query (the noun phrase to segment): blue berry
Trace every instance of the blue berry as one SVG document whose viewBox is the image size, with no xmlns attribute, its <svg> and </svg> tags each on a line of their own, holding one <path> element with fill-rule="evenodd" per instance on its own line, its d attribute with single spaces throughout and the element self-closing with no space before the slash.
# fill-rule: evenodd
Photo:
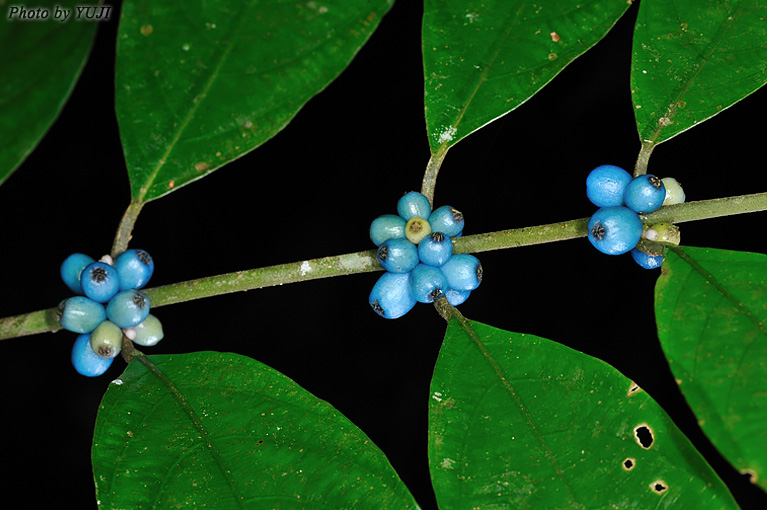
<svg viewBox="0 0 767 510">
<path fill-rule="evenodd" d="M 665 186 L 661 179 L 653 175 L 647 174 L 634 178 L 626 187 L 623 198 L 625 206 L 638 213 L 650 213 L 660 208 L 665 198 L 666 194 Z"/>
<path fill-rule="evenodd" d="M 143 346 L 153 346 L 163 339 L 164 334 L 161 322 L 154 315 L 149 314 L 143 322 L 134 328 L 135 333 L 135 337 L 132 339 L 133 343 Z"/>
<path fill-rule="evenodd" d="M 418 255 L 422 263 L 429 265 L 438 267 L 443 265 L 451 257 L 453 250 L 453 245 L 450 238 L 441 232 L 432 232 L 429 237 L 425 238 L 418 245 Z"/>
<path fill-rule="evenodd" d="M 83 293 L 80 281 L 82 272 L 85 267 L 94 262 L 94 259 L 87 255 L 80 253 L 74 253 L 65 259 L 61 265 L 60 270 L 60 274 L 63 281 L 67 286 L 71 290 L 75 293 L 82 295 Z"/>
<path fill-rule="evenodd" d="M 414 217 L 418 217 L 426 219 L 429 218 L 431 211 L 431 206 L 427 198 L 419 192 L 408 192 L 398 202 L 397 207 L 397 211 L 400 216 L 407 221 Z"/>
<path fill-rule="evenodd" d="M 396 273 L 406 273 L 413 269 L 419 262 L 419 255 L 417 247 L 407 239 L 390 239 L 380 244 L 377 254 L 378 261 L 385 270 Z"/>
<path fill-rule="evenodd" d="M 447 279 L 450 288 L 461 291 L 470 291 L 476 289 L 481 283 L 483 276 L 483 269 L 479 260 L 471 254 L 457 254 L 450 258 L 440 269 Z"/>
<path fill-rule="evenodd" d="M 109 320 L 105 320 L 96 327 L 90 335 L 91 349 L 99 356 L 103 358 L 114 358 L 121 352 L 123 334 L 121 329 Z"/>
<path fill-rule="evenodd" d="M 120 292 L 111 299 L 107 305 L 106 310 L 106 317 L 120 328 L 129 328 L 137 326 L 147 318 L 150 308 L 150 303 L 148 297 L 141 292 L 134 289 L 128 289 Z"/>
<path fill-rule="evenodd" d="M 370 229 L 370 237 L 372 241 L 376 246 L 380 246 L 386 240 L 391 239 L 404 238 L 406 221 L 400 216 L 391 214 L 387 214 L 377 217 L 372 223 Z"/>
<path fill-rule="evenodd" d="M 135 289 L 139 289 L 145 286 L 153 274 L 154 268 L 154 264 L 152 258 L 146 251 L 134 249 L 130 249 L 120 254 L 115 261 L 114 266 L 119 275 L 120 285 L 120 290 Z"/>
<path fill-rule="evenodd" d="M 631 254 L 634 260 L 642 267 L 646 269 L 655 269 L 660 268 L 663 260 L 663 256 L 653 256 L 645 253 L 637 248 L 633 248 L 631 251 Z"/>
<path fill-rule="evenodd" d="M 410 272 L 410 288 L 413 296 L 418 302 L 427 303 L 431 303 L 443 295 L 449 288 L 448 282 L 444 274 L 436 267 L 424 264 L 419 264 Z"/>
<path fill-rule="evenodd" d="M 111 365 L 115 358 L 108 359 L 98 356 L 91 347 L 91 334 L 80 334 L 76 340 L 72 348 L 71 361 L 76 371 L 82 375 L 89 377 L 95 377 L 103 374 Z"/>
<path fill-rule="evenodd" d="M 451 305 L 456 306 L 461 304 L 466 301 L 470 295 L 471 291 L 463 291 L 457 290 L 450 288 L 445 294 L 446 299 Z"/>
<path fill-rule="evenodd" d="M 632 177 L 627 171 L 619 167 L 612 165 L 601 165 L 591 171 L 587 177 L 586 184 L 586 191 L 588 199 L 597 207 L 618 206 L 623 204 L 624 196 L 624 192 Z"/>
<path fill-rule="evenodd" d="M 610 255 L 617 255 L 625 253 L 634 248 L 641 238 L 643 227 L 642 222 L 637 213 L 623 206 L 602 207 L 594 213 L 587 224 L 589 241 L 601 252 Z"/>
<path fill-rule="evenodd" d="M 432 212 L 428 219 L 431 226 L 432 232 L 441 232 L 451 238 L 459 236 L 463 230 L 465 221 L 463 214 L 459 211 L 449 206 L 441 206 Z"/>
<path fill-rule="evenodd" d="M 112 266 L 103 262 L 94 262 L 86 267 L 81 274 L 81 286 L 85 296 L 99 303 L 104 303 L 110 300 L 120 289 L 120 279 L 117 270 Z"/>
<path fill-rule="evenodd" d="M 106 319 L 106 315 L 104 306 L 84 296 L 75 296 L 64 300 L 58 305 L 57 314 L 58 319 L 62 327 L 70 331 L 77 333 L 90 333 L 102 322 Z"/>
<path fill-rule="evenodd" d="M 394 273 L 386 272 L 378 279 L 371 292 L 369 298 L 369 303 L 373 310 L 381 316 L 388 319 L 395 319 L 404 315 L 413 308 L 416 302 L 410 290 L 410 273 Z"/>
</svg>

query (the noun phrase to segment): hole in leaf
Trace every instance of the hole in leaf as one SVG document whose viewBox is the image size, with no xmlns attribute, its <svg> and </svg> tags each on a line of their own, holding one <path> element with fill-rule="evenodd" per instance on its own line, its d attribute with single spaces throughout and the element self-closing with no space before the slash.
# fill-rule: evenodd
<svg viewBox="0 0 767 510">
<path fill-rule="evenodd" d="M 622 462 L 622 466 L 625 471 L 629 471 L 633 470 L 636 466 L 636 459 L 634 458 L 627 458 Z"/>
<path fill-rule="evenodd" d="M 668 485 L 662 480 L 658 480 L 649 485 L 651 486 L 652 491 L 659 495 L 665 493 L 666 490 L 668 490 Z"/>
<path fill-rule="evenodd" d="M 641 387 L 639 387 L 636 383 L 632 381 L 629 389 L 627 393 L 627 397 L 631 397 L 632 396 L 638 392 L 641 391 Z"/>
<path fill-rule="evenodd" d="M 651 448 L 654 441 L 654 434 L 650 426 L 646 423 L 642 423 L 634 428 L 634 435 L 637 442 L 642 448 L 647 449 Z"/>
<path fill-rule="evenodd" d="M 745 477 L 746 477 L 749 482 L 754 484 L 758 481 L 758 477 L 757 473 L 753 470 L 748 468 L 740 469 L 740 473 Z"/>
</svg>

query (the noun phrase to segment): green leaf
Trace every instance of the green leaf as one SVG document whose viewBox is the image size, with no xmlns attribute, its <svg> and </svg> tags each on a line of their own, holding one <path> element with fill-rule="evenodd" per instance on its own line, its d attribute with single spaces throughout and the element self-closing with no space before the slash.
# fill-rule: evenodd
<svg viewBox="0 0 767 510">
<path fill-rule="evenodd" d="M 516 108 L 536 93 L 572 61 L 602 39 L 629 6 L 630 2 L 541 0 L 534 3 L 517 0 L 490 2 L 475 0 L 426 0 L 424 4 L 423 31 L 423 46 L 425 85 L 425 110 L 429 143 L 433 154 L 442 153 L 463 138 L 486 124 Z"/>
<path fill-rule="evenodd" d="M 124 3 L 118 37 L 116 71 L 116 109 L 134 200 L 140 202 L 152 200 L 205 175 L 254 149 L 285 127 L 307 101 L 327 86 L 348 64 L 373 31 L 394 0 L 343 0 L 327 3 L 311 0 L 293 2 L 248 0 L 235 2 L 222 0 L 168 1 L 135 0 Z"/>
<path fill-rule="evenodd" d="M 713 443 L 730 462 L 762 487 L 767 488 L 767 350 L 767 255 L 752 253 L 688 247 L 667 250 L 661 276 L 657 281 L 655 295 L 655 310 L 660 341 L 681 389 L 704 431 Z"/>
<path fill-rule="evenodd" d="M 641 0 L 634 34 L 631 85 L 636 119 L 639 135 L 644 144 L 658 144 L 717 114 L 752 93 L 767 82 L 767 26 L 764 21 L 767 14 L 767 4 L 760 0 Z"/>
<path fill-rule="evenodd" d="M 429 460 L 437 499 L 441 510 L 474 508 L 601 509 L 685 508 L 689 509 L 738 508 L 724 484 L 654 400 L 623 375 L 606 363 L 554 342 L 531 335 L 512 333 L 459 317 L 451 319 L 432 379 L 430 409 Z"/>
<path fill-rule="evenodd" d="M 371 508 L 414 509 L 418 507 L 382 453 L 356 426 L 325 402 L 317 398 L 280 373 L 252 359 L 231 353 L 200 352 L 191 354 L 136 357 L 106 393 L 98 413 L 92 453 L 97 498 L 102 508 L 172 508 L 183 507 L 304 509 L 311 508 Z"/>
<path fill-rule="evenodd" d="M 3 9 L 4 19 L 0 24 L 0 48 L 6 49 L 0 53 L 0 157 L 0 185 L 6 180 L 35 148 L 59 114 L 71 93 L 88 57 L 95 35 L 98 23 L 91 21 L 78 21 L 70 18 L 68 22 L 54 20 L 56 5 L 60 10 L 68 9 L 73 12 L 74 6 L 83 4 L 70 0 L 34 2 L 34 9 L 40 8 L 48 13 L 48 18 L 39 20 L 18 19 L 18 14 L 10 20 L 12 7 L 33 9 L 22 2 L 12 2 Z"/>
</svg>

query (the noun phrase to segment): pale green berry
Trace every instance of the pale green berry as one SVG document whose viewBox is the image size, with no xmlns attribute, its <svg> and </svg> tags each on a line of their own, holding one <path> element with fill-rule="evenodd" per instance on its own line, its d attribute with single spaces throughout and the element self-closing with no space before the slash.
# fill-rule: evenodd
<svg viewBox="0 0 767 510">
<path fill-rule="evenodd" d="M 647 238 L 652 241 L 662 242 L 675 245 L 680 245 L 680 231 L 679 227 L 670 223 L 660 223 L 651 226 L 648 232 L 653 231 L 657 233 L 657 237 L 654 239 Z"/>
<path fill-rule="evenodd" d="M 405 227 L 405 237 L 413 243 L 413 244 L 418 245 L 423 239 L 431 234 L 431 227 L 428 221 L 421 217 L 415 216 L 408 220 Z"/>
<path fill-rule="evenodd" d="M 91 347 L 94 352 L 101 357 L 107 359 L 116 357 L 120 353 L 122 345 L 122 330 L 116 325 L 110 321 L 106 320 L 99 324 L 91 334 Z"/>
<path fill-rule="evenodd" d="M 666 189 L 666 194 L 662 206 L 684 203 L 686 197 L 681 185 L 677 180 L 671 177 L 666 177 L 661 179 Z"/>
<path fill-rule="evenodd" d="M 135 332 L 135 337 L 131 340 L 135 343 L 142 346 L 150 347 L 155 345 L 164 338 L 164 333 L 160 320 L 150 313 L 145 320 L 140 324 L 132 328 Z"/>
</svg>

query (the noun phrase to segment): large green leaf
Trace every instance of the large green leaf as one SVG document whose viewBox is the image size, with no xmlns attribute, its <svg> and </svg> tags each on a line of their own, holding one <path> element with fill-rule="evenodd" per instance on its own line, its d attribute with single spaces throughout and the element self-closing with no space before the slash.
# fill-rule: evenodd
<svg viewBox="0 0 767 510">
<path fill-rule="evenodd" d="M 441 510 L 476 508 L 596 509 L 645 509 L 649 508 L 702 509 L 738 508 L 724 484 L 654 400 L 618 371 L 599 360 L 543 338 L 504 331 L 458 317 L 450 322 L 431 385 L 429 459 L 435 491 Z"/>
<path fill-rule="evenodd" d="M 655 308 L 659 336 L 664 351 L 682 391 L 699 420 L 702 429 L 725 457 L 738 469 L 752 475 L 752 480 L 767 489 L 767 343 L 767 256 L 761 254 L 711 249 L 685 247 L 666 252 L 662 274 L 656 283 Z"/>
<path fill-rule="evenodd" d="M 92 454 L 97 498 L 103 508 L 174 508 L 183 507 L 300 509 L 315 508 L 417 509 L 417 505 L 382 453 L 348 419 L 280 373 L 250 358 L 228 353 L 200 352 L 182 355 L 167 355 L 136 358 L 107 391 L 98 413 Z"/>
<path fill-rule="evenodd" d="M 639 135 L 645 145 L 658 144 L 707 119 L 749 95 L 767 82 L 767 24 L 763 21 L 767 15 L 767 3 L 761 0 L 641 0 L 634 36 L 631 86 Z"/>
<path fill-rule="evenodd" d="M 132 0 L 124 2 L 118 38 L 116 70 L 116 109 L 134 200 L 140 202 L 154 199 L 203 176 L 250 151 L 280 131 L 309 99 L 326 87 L 348 64 L 373 31 L 394 0 L 340 0 L 328 3 L 312 0 L 289 2 L 274 0 L 248 0 L 242 1 L 204 0 Z"/>
<path fill-rule="evenodd" d="M 38 7 L 48 12 L 48 18 L 40 20 L 18 19 L 19 11 L 11 11 L 11 7 L 33 9 L 25 2 L 11 2 L 3 8 L 4 19 L 0 22 L 0 48 L 4 49 L 0 54 L 0 147 L 0 185 L 4 182 L 34 149 L 57 117 L 71 93 L 89 54 L 96 32 L 97 22 L 73 20 L 74 6 L 83 4 L 72 0 L 49 0 L 33 3 L 35 11 Z M 70 13 L 68 22 L 53 19 L 56 13 L 56 5 L 62 13 L 66 8 Z"/>
<path fill-rule="evenodd" d="M 604 1 L 594 0 L 542 0 L 533 3 L 520 0 L 486 2 L 478 0 L 425 0 L 424 5 L 423 30 L 423 50 L 425 82 L 425 111 L 429 142 L 433 155 L 442 152 L 482 126 L 514 109 L 532 96 L 559 73 L 564 67 L 599 41 L 627 9 L 630 3 L 623 0 Z"/>
</svg>

